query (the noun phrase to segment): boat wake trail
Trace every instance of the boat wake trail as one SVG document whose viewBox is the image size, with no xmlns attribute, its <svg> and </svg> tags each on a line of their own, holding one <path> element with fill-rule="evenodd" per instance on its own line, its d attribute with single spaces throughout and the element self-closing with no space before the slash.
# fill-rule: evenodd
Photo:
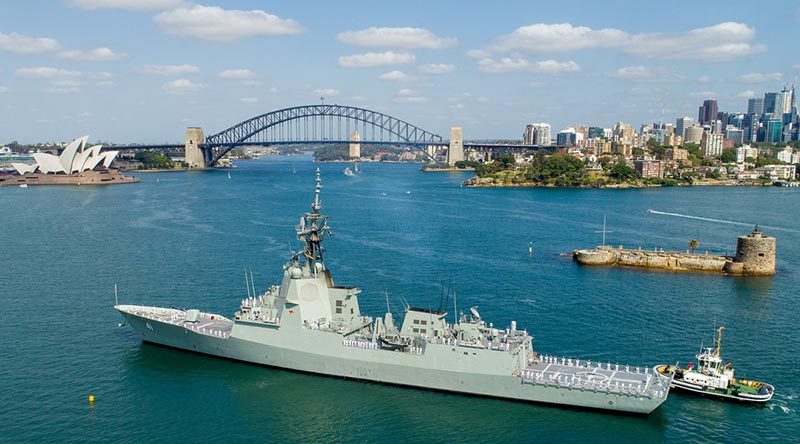
<svg viewBox="0 0 800 444">
<path fill-rule="evenodd" d="M 728 220 L 720 219 L 698 216 L 669 212 L 660 211 L 651 209 L 648 209 L 647 212 L 653 214 L 669 216 L 718 223 L 751 227 L 755 226 L 757 224 Z M 772 226 L 758 225 L 762 228 L 766 228 L 771 230 L 788 232 L 800 234 L 800 231 L 786 228 Z"/>
</svg>

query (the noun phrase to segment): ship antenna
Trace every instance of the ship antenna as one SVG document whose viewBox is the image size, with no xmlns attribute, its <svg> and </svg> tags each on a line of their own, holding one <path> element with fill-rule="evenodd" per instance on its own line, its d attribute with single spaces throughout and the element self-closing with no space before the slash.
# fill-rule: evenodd
<svg viewBox="0 0 800 444">
<path fill-rule="evenodd" d="M 254 281 L 253 276 L 252 269 L 250 269 L 250 281 L 252 288 L 252 295 L 255 299 L 256 296 L 256 293 L 254 285 Z"/>
<path fill-rule="evenodd" d="M 251 296 L 250 291 L 250 287 L 248 278 L 247 274 L 247 270 L 245 267 L 244 274 L 245 272 L 246 287 L 248 299 Z"/>
<path fill-rule="evenodd" d="M 117 285 L 115 282 L 114 287 L 115 305 L 116 306 L 120 305 L 118 303 Z"/>
<path fill-rule="evenodd" d="M 721 326 L 717 328 L 717 334 L 715 346 L 715 350 L 716 356 L 720 356 L 721 350 L 721 345 L 723 333 L 724 329 L 725 330 L 724 326 Z"/>
<path fill-rule="evenodd" d="M 454 314 L 455 324 L 458 324 L 457 302 L 456 292 L 455 289 L 453 289 L 454 309 Z"/>
</svg>

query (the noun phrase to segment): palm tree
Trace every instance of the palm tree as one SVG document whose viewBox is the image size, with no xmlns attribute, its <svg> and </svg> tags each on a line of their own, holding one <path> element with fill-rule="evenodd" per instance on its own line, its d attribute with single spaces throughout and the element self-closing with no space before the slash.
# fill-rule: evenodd
<svg viewBox="0 0 800 444">
<path fill-rule="evenodd" d="M 688 246 L 692 253 L 699 247 L 699 243 L 696 239 L 692 239 L 688 242 Z"/>
</svg>

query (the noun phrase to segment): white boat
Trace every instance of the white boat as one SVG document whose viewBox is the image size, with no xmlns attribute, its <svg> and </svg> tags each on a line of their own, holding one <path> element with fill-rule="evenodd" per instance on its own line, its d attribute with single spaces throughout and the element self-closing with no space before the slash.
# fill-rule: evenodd
<svg viewBox="0 0 800 444">
<path fill-rule="evenodd" d="M 671 387 L 688 392 L 719 399 L 759 403 L 768 402 L 774 396 L 774 387 L 764 382 L 738 378 L 734 378 L 734 370 L 730 362 L 724 363 L 720 353 L 721 347 L 723 327 L 719 327 L 716 333 L 715 348 L 705 348 L 697 356 L 697 368 L 693 367 L 691 361 L 685 369 L 678 366 L 662 365 L 656 367 L 657 372 L 666 376 L 672 375 Z"/>
<path fill-rule="evenodd" d="M 356 174 L 348 167 L 346 167 L 344 171 L 344 174 L 347 176 L 355 176 Z"/>
<path fill-rule="evenodd" d="M 28 186 L 27 184 L 23 183 L 24 184 L 20 184 L 19 187 L 22 188 L 27 188 Z"/>
</svg>

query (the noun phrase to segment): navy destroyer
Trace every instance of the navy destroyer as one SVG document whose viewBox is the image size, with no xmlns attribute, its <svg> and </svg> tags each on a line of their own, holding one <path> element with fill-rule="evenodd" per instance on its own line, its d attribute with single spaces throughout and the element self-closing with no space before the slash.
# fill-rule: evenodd
<svg viewBox="0 0 800 444">
<path fill-rule="evenodd" d="M 185 310 L 133 305 L 114 306 L 144 341 L 226 358 L 311 373 L 467 394 L 649 415 L 666 400 L 670 389 L 670 375 L 663 375 L 651 368 L 540 354 L 534 351 L 532 337 L 512 321 L 508 328 L 499 328 L 483 319 L 475 306 L 448 323 L 448 312 L 406 306 L 403 322 L 397 324 L 391 312 L 376 318 L 361 314 L 358 301 L 360 290 L 356 287 L 337 285 L 323 260 L 322 240 L 331 233 L 327 217 L 321 214 L 321 180 L 317 169 L 316 189 L 310 211 L 301 218 L 295 231 L 304 248 L 294 254 L 284 267 L 282 282 L 259 294 L 253 291 L 241 301 L 239 310 L 230 318 L 196 309 Z"/>
</svg>

